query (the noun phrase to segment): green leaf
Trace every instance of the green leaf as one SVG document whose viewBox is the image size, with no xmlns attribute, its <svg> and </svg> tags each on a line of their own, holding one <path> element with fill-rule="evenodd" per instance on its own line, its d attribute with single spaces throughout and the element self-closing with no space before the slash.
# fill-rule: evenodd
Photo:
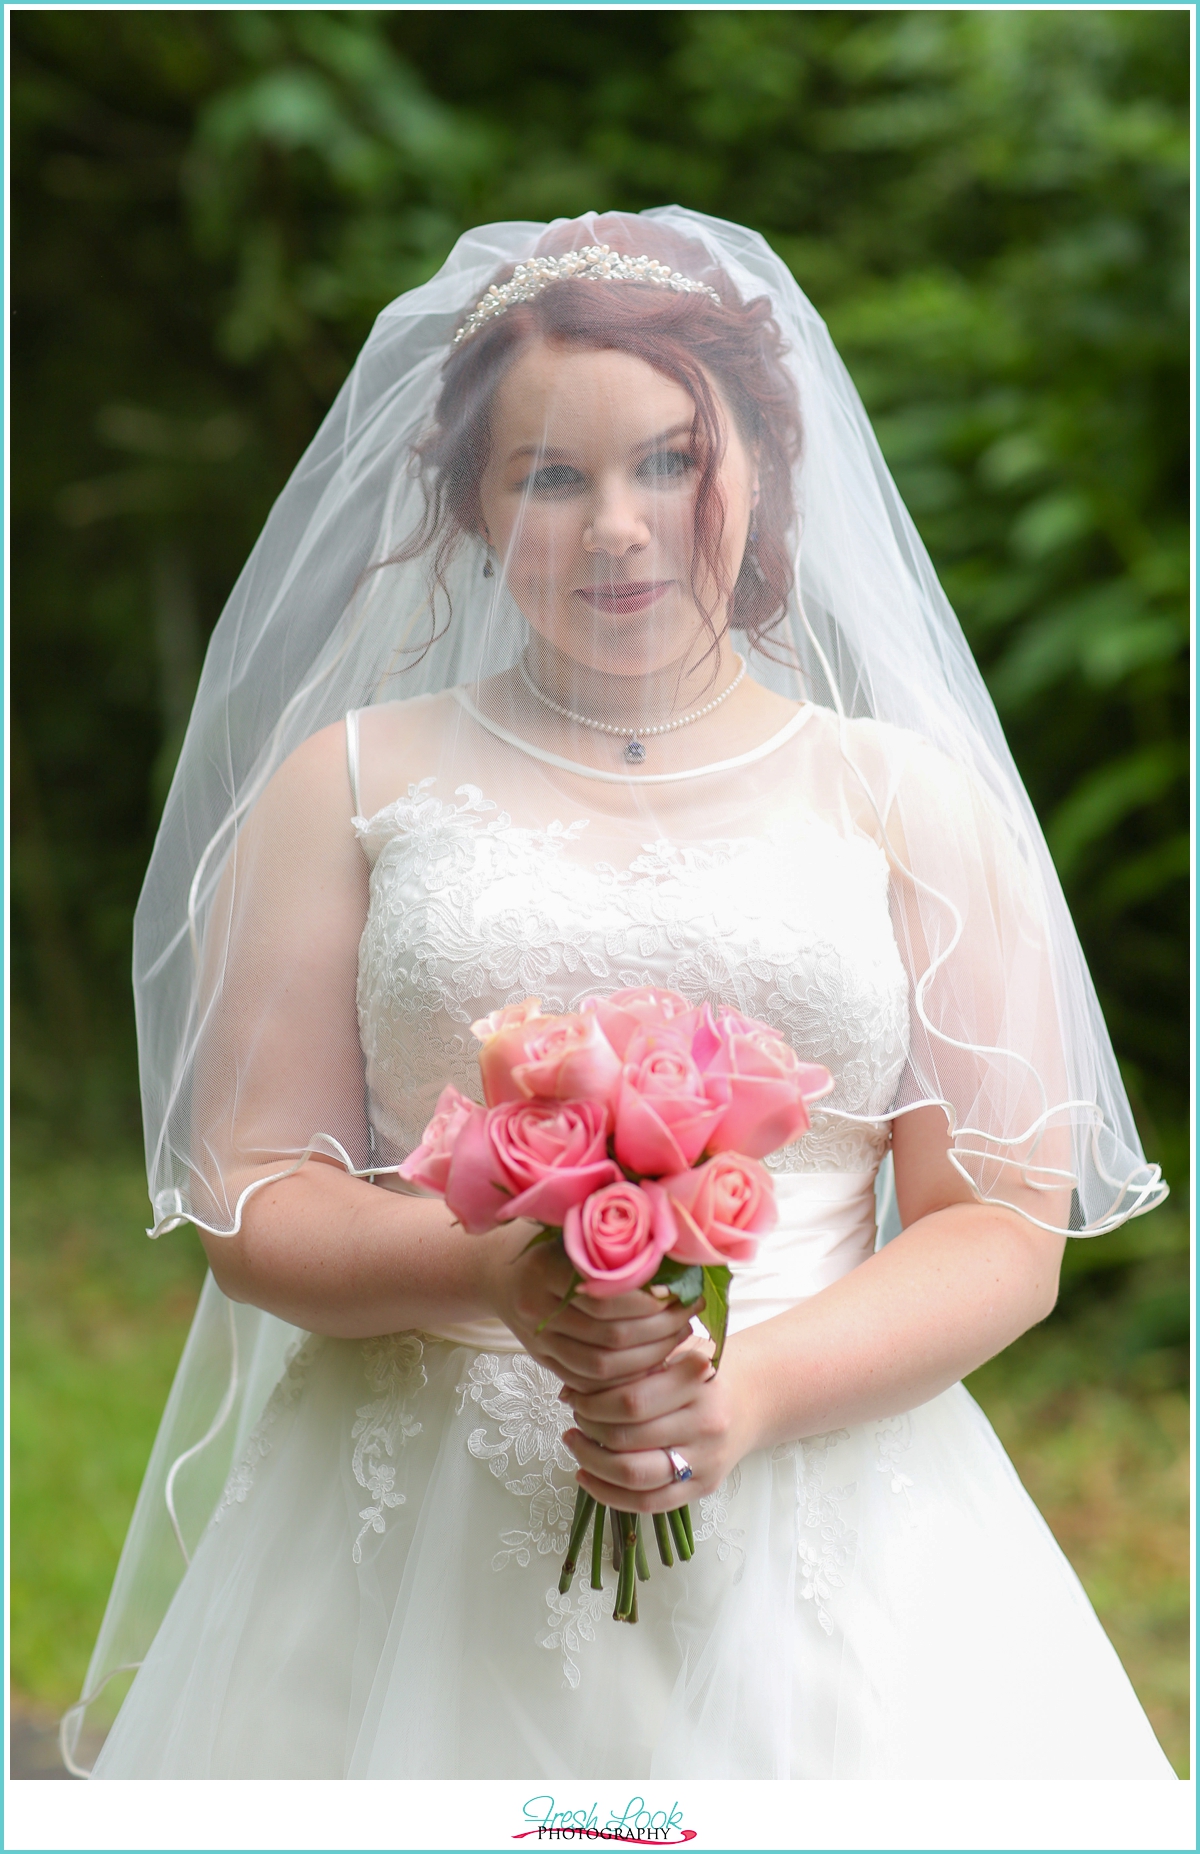
<svg viewBox="0 0 1200 1854">
<path fill-rule="evenodd" d="M 1173 884 L 1187 878 L 1191 863 L 1190 835 L 1185 830 L 1158 843 L 1141 855 L 1117 864 L 1096 890 L 1096 898 L 1103 909 L 1111 911 L 1145 902 Z"/>
<path fill-rule="evenodd" d="M 555 1226 L 544 1226 L 534 1234 L 526 1245 L 521 1254 L 527 1253 L 533 1248 L 560 1240 L 562 1235 L 561 1227 Z"/>
<path fill-rule="evenodd" d="M 1095 525 L 1095 514 L 1088 497 L 1076 490 L 1070 488 L 1054 491 L 1027 504 L 1015 521 L 1010 532 L 1011 543 L 1018 556 L 1028 560 L 1041 560 L 1070 546 L 1091 532 Z"/>
<path fill-rule="evenodd" d="M 1092 683 L 1101 687 L 1117 683 L 1132 670 L 1147 664 L 1169 661 L 1183 651 L 1188 640 L 1185 614 L 1176 615 L 1146 618 L 1138 625 L 1099 635 L 1089 642 L 1082 654 L 1084 672 Z"/>
<path fill-rule="evenodd" d="M 1144 591 L 1130 576 L 1106 580 L 1031 616 L 1003 657 L 992 667 L 988 681 L 994 698 L 1002 711 L 1015 711 L 1074 672 L 1082 671 L 1093 684 L 1102 685 L 1118 680 L 1128 667 L 1164 652 L 1161 622 L 1147 618 Z"/>
<path fill-rule="evenodd" d="M 669 1285 L 682 1305 L 687 1306 L 698 1300 L 703 1290 L 703 1271 L 698 1265 L 678 1263 L 667 1257 L 661 1262 L 654 1278 L 654 1284 Z"/>
<path fill-rule="evenodd" d="M 1050 818 L 1045 835 L 1058 869 L 1064 880 L 1075 871 L 1089 847 L 1133 812 L 1158 800 L 1187 773 L 1187 747 L 1183 741 L 1158 742 L 1106 763 L 1084 778 Z"/>
<path fill-rule="evenodd" d="M 704 1305 L 699 1317 L 714 1342 L 713 1366 L 718 1367 L 723 1352 L 728 1318 L 728 1294 L 731 1272 L 726 1265 L 702 1268 L 704 1299 Z"/>
</svg>

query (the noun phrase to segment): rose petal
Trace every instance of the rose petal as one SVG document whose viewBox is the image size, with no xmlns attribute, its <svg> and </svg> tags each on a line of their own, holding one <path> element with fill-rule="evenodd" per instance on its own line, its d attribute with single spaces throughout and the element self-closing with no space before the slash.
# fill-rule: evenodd
<svg viewBox="0 0 1200 1854">
<path fill-rule="evenodd" d="M 623 1079 L 617 1104 L 613 1146 L 622 1165 L 641 1175 L 657 1176 L 682 1170 L 690 1163 L 673 1134 L 650 1103 Z"/>
<path fill-rule="evenodd" d="M 445 1190 L 445 1200 L 458 1220 L 470 1233 L 481 1234 L 497 1226 L 501 1212 L 512 1198 L 511 1184 L 491 1137 L 488 1111 L 476 1107 L 460 1131 L 454 1149 Z"/>
<path fill-rule="evenodd" d="M 505 1223 L 520 1217 L 552 1226 L 563 1225 L 567 1211 L 576 1206 L 597 1190 L 622 1178 L 619 1168 L 608 1159 L 592 1165 L 569 1170 L 551 1171 L 527 1189 L 506 1201 L 504 1211 L 496 1220 Z"/>
<path fill-rule="evenodd" d="M 476 1104 L 465 1097 L 451 1084 L 442 1089 L 434 1114 L 426 1128 L 419 1145 L 398 1168 L 398 1175 L 419 1188 L 443 1195 L 458 1134 Z"/>
<path fill-rule="evenodd" d="M 736 1151 L 754 1159 L 765 1158 L 807 1131 L 810 1121 L 804 1099 L 789 1082 L 739 1076 L 727 1079 L 729 1102 L 708 1142 L 710 1152 Z"/>
<path fill-rule="evenodd" d="M 470 1026 L 473 1034 L 483 1043 L 504 1029 L 516 1027 L 532 1018 L 542 1015 L 540 999 L 528 997 L 517 1004 L 499 1008 Z"/>
<path fill-rule="evenodd" d="M 726 1265 L 729 1259 L 713 1248 L 685 1206 L 665 1193 L 674 1220 L 675 1231 L 670 1251 L 673 1260 L 706 1266 Z"/>
</svg>

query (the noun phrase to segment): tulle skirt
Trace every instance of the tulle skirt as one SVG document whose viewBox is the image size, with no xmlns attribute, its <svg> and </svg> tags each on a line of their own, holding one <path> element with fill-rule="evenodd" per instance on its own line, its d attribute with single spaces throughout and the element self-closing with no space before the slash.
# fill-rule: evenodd
<svg viewBox="0 0 1200 1854">
<path fill-rule="evenodd" d="M 366 1342 L 306 1339 L 267 1405 L 101 1753 L 97 1778 L 1171 1778 L 1173 1773 L 1086 1597 L 976 1404 L 960 1385 L 908 1414 L 748 1456 L 721 1490 L 695 1504 L 696 1555 L 687 1566 L 662 1567 L 652 1544 L 636 1627 L 611 1621 L 616 1579 L 608 1551 L 597 1592 L 585 1557 L 567 1596 L 556 1588 L 575 1492 L 557 1380 L 531 1360 L 407 1334 Z"/>
</svg>

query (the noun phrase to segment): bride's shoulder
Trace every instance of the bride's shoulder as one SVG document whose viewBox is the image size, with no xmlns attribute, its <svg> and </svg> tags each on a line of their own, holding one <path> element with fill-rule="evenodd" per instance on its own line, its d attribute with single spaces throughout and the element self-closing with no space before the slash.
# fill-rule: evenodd
<svg viewBox="0 0 1200 1854">
<path fill-rule="evenodd" d="M 873 717 L 850 717 L 838 715 L 835 710 L 812 703 L 805 733 L 819 750 L 848 761 L 860 771 L 868 770 L 892 777 L 930 778 L 935 781 L 967 775 L 970 757 L 966 751 L 960 757 L 917 730 Z"/>
<path fill-rule="evenodd" d="M 954 763 L 925 736 L 913 730 L 873 717 L 845 716 L 815 702 L 809 706 L 802 735 L 810 751 L 853 768 L 858 775 L 889 781 L 908 772 L 948 770 Z"/>
<path fill-rule="evenodd" d="M 359 786 L 357 809 L 366 818 L 422 780 L 437 774 L 462 712 L 451 689 L 435 693 L 381 702 L 358 711 L 349 724 L 356 741 L 351 744 L 351 754 L 357 759 Z"/>
<path fill-rule="evenodd" d="M 381 792 L 390 797 L 433 771 L 454 703 L 451 691 L 375 704 L 358 710 L 319 729 L 294 748 L 270 779 L 260 804 L 269 813 L 298 808 L 315 826 L 326 814 L 341 821 L 353 811 L 368 813 L 371 805 Z"/>
<path fill-rule="evenodd" d="M 964 740 L 957 751 L 952 743 L 938 744 L 920 731 L 871 717 L 844 717 L 827 708 L 815 708 L 803 732 L 809 754 L 823 775 L 822 788 L 836 793 L 860 829 L 882 843 L 910 834 L 919 820 L 923 832 L 941 833 L 947 840 L 988 839 L 1016 828 L 1011 793 L 1006 803 L 979 769 L 979 743 Z"/>
</svg>

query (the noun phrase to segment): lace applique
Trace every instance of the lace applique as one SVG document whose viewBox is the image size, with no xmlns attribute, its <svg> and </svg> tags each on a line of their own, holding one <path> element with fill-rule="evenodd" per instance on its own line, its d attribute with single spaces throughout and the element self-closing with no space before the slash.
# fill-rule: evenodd
<svg viewBox="0 0 1200 1854">
<path fill-rule="evenodd" d="M 739 1541 L 744 1538 L 744 1528 L 729 1526 L 729 1501 L 737 1495 L 741 1482 L 740 1465 L 735 1465 L 730 1474 L 713 1493 L 702 1497 L 699 1503 L 699 1522 L 694 1529 L 696 1545 L 715 1538 L 715 1553 L 719 1562 L 726 1563 L 734 1553 L 739 1562 L 732 1582 L 737 1583 L 740 1579 L 744 1568 L 745 1552 Z"/>
<path fill-rule="evenodd" d="M 372 819 L 355 821 L 372 865 L 370 906 L 359 955 L 358 1010 L 372 1121 L 380 1150 L 400 1156 L 415 1146 L 446 1081 L 477 1098 L 479 1080 L 470 1023 L 500 1005 L 538 994 L 548 1010 L 572 1010 L 588 992 L 645 984 L 675 989 L 696 1002 L 728 1003 L 779 1028 L 804 1058 L 829 1065 L 837 1086 L 808 1134 L 773 1160 L 775 1171 L 873 1171 L 887 1146 L 887 1127 L 842 1119 L 841 1115 L 882 1116 L 891 1106 L 907 1053 L 909 989 L 888 913 L 886 861 L 876 846 L 813 822 L 802 823 L 781 844 L 738 838 L 701 845 L 650 843 L 624 869 L 568 852 L 585 832 L 586 820 L 535 829 L 515 824 L 474 786 L 461 786 L 450 804 L 437 799 L 428 778 Z"/>
<path fill-rule="evenodd" d="M 413 1333 L 387 1335 L 365 1342 L 362 1348 L 367 1381 L 377 1398 L 358 1408 L 351 1438 L 355 1443 L 352 1465 L 356 1480 L 372 1497 L 374 1504 L 360 1510 L 359 1517 L 365 1522 L 351 1551 L 354 1563 L 362 1563 L 363 1543 L 369 1533 L 384 1534 L 387 1511 L 405 1503 L 405 1494 L 396 1487 L 396 1460 L 406 1441 L 421 1432 L 422 1426 L 412 1415 L 408 1400 L 426 1384 L 423 1341 Z"/>
<path fill-rule="evenodd" d="M 457 866 L 460 872 L 469 864 L 470 850 L 464 860 L 460 852 L 465 833 L 481 826 L 485 814 L 498 810 L 493 801 L 485 799 L 477 787 L 464 786 L 455 793 L 465 801 L 460 805 L 448 805 L 433 795 L 436 777 L 429 777 L 408 786 L 407 796 L 395 800 L 369 819 L 357 817 L 352 822 L 368 856 L 374 860 L 388 843 L 401 836 L 424 858 L 434 882 L 440 882 Z M 506 814 L 500 813 L 491 828 L 507 826 L 510 821 Z"/>
<path fill-rule="evenodd" d="M 468 1452 L 483 1461 L 511 1494 L 530 1503 L 528 1526 L 501 1534 L 501 1549 L 492 1560 L 493 1569 L 501 1570 L 513 1559 L 525 1569 L 534 1555 L 560 1554 L 565 1551 L 576 1497 L 575 1461 L 561 1439 L 572 1418 L 559 1399 L 560 1379 L 523 1353 L 504 1357 L 482 1353 L 473 1360 L 467 1376 L 458 1387 L 460 1413 L 471 1400 L 494 1421 L 495 1431 L 480 1426 L 467 1437 Z M 532 1463 L 529 1473 L 510 1475 L 510 1467 L 524 1468 Z"/>
<path fill-rule="evenodd" d="M 297 1339 L 289 1350 L 283 1373 L 247 1441 L 241 1457 L 229 1476 L 213 1518 L 213 1523 L 219 1523 L 225 1512 L 235 1505 L 244 1504 L 253 1486 L 258 1465 L 271 1451 L 273 1430 L 282 1412 L 294 1405 L 302 1390 L 308 1369 L 325 1342 L 321 1336 L 311 1334 Z"/>
<path fill-rule="evenodd" d="M 827 1636 L 833 1634 L 834 1622 L 826 1606 L 845 1583 L 843 1572 L 852 1559 L 857 1543 L 857 1533 L 845 1523 L 838 1503 L 855 1495 L 857 1483 L 826 1489 L 824 1479 L 828 1455 L 838 1442 L 850 1439 L 845 1429 L 800 1442 L 795 1454 L 799 1508 L 798 1552 L 801 1569 L 801 1597 L 814 1603 L 817 1620 Z"/>
<path fill-rule="evenodd" d="M 890 1489 L 892 1493 L 902 1495 L 906 1506 L 911 1511 L 912 1503 L 911 1490 L 914 1484 L 912 1478 L 903 1471 L 900 1458 L 912 1446 L 912 1423 L 909 1414 L 902 1414 L 883 1420 L 876 1429 L 876 1467 L 878 1472 L 890 1477 Z"/>
<path fill-rule="evenodd" d="M 582 1644 L 596 1639 L 597 1625 L 613 1604 L 614 1590 L 611 1582 L 605 1590 L 594 1591 L 585 1577 L 577 1577 L 575 1586 L 563 1596 L 554 1585 L 546 1591 L 548 1630 L 539 1640 L 542 1648 L 561 1651 L 564 1689 L 578 1689 L 581 1677 L 580 1667 L 573 1656 L 580 1652 Z"/>
<path fill-rule="evenodd" d="M 770 1171 L 783 1173 L 875 1173 L 891 1142 L 890 1126 L 865 1124 L 814 1108 L 809 1129 L 802 1139 L 784 1147 L 763 1161 Z"/>
<path fill-rule="evenodd" d="M 475 1430 L 467 1442 L 472 1454 L 489 1461 L 492 1473 L 501 1479 L 508 1471 L 510 1449 L 521 1467 L 534 1458 L 543 1463 L 556 1463 L 565 1472 L 574 1473 L 574 1459 L 561 1439 L 571 1421 L 565 1405 L 559 1400 L 560 1379 L 524 1353 L 502 1356 L 482 1353 L 475 1358 L 464 1381 L 458 1386 L 461 1414 L 468 1400 L 479 1404 L 483 1411 L 494 1418 L 503 1442 L 488 1446 L 486 1429 Z"/>
</svg>

